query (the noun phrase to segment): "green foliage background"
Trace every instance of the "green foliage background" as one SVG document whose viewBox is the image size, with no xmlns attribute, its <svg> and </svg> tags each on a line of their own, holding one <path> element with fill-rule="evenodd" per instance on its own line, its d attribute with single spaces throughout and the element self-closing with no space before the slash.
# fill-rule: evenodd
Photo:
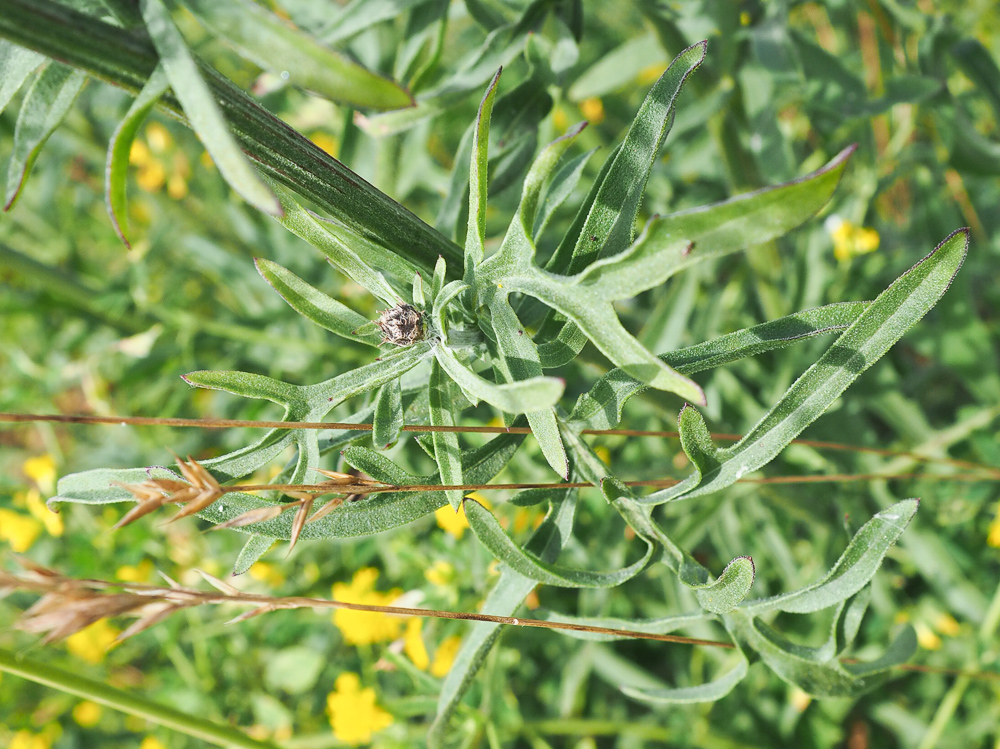
<svg viewBox="0 0 1000 749">
<path fill-rule="evenodd" d="M 709 56 L 682 94 L 674 127 L 647 187 L 639 221 L 788 180 L 819 167 L 850 143 L 860 144 L 826 214 L 878 231 L 879 251 L 837 261 L 822 216 L 780 240 L 695 268 L 616 307 L 625 324 L 653 352 L 669 351 L 813 306 L 873 297 L 959 225 L 972 227 L 972 247 L 965 268 L 941 303 L 807 431 L 807 437 L 1000 464 L 995 425 L 1000 409 L 995 268 L 1000 249 L 1000 143 L 997 132 L 1000 23 L 988 4 L 915 5 L 883 3 L 586 4 L 577 61 L 571 61 L 572 3 L 536 30 L 555 62 L 570 57 L 528 122 L 494 147 L 486 237 L 500 237 L 519 202 L 519 177 L 536 148 L 594 113 L 573 154 L 599 146 L 580 183 L 586 187 L 632 120 L 649 85 L 678 51 L 708 38 Z M 365 347 L 335 339 L 293 313 L 256 273 L 252 257 L 272 259 L 373 319 L 376 300 L 332 271 L 317 252 L 231 193 L 191 132 L 159 115 L 174 143 L 157 157 L 168 171 L 188 160 L 186 197 L 131 187 L 131 250 L 123 248 L 108 220 L 102 196 L 107 141 L 132 101 L 124 92 L 90 81 L 46 145 L 17 204 L 0 222 L 2 411 L 278 418 L 275 405 L 190 389 L 178 376 L 202 368 L 243 370 L 308 385 L 370 360 Z M 903 674 L 862 699 L 809 702 L 761 666 L 716 704 L 649 706 L 625 698 L 617 686 L 696 685 L 713 677 L 726 657 L 713 651 L 639 642 L 586 643 L 522 628 L 506 634 L 481 671 L 454 734 L 485 746 L 837 746 L 863 735 L 870 746 L 993 746 L 1000 738 L 998 683 L 931 674 Z M 996 670 L 997 550 L 985 543 L 997 510 L 996 484 L 931 478 L 806 486 L 735 485 L 713 496 L 667 506 L 665 523 L 678 543 L 714 571 L 744 554 L 757 566 L 754 596 L 791 590 L 821 578 L 863 522 L 895 500 L 920 496 L 921 508 L 872 584 L 872 599 L 855 655 L 874 658 L 902 620 L 942 637 L 939 649 L 920 651 L 915 662 L 947 667 Z M 35 654 L 211 718 L 296 734 L 285 746 L 335 746 L 324 713 L 326 696 L 341 671 L 358 671 L 397 720 L 376 738 L 376 746 L 413 746 L 423 738 L 439 685 L 378 648 L 348 648 L 326 616 L 282 611 L 225 629 L 226 612 L 199 611 L 176 617 L 88 666 L 53 648 Z M 495 65 L 444 102 L 437 116 L 411 124 L 413 109 L 355 119 L 352 112 L 266 78 L 183 13 L 176 18 L 194 50 L 297 129 L 333 147 L 341 161 L 431 224 L 449 215 L 463 240 L 462 208 L 441 201 L 466 167 L 455 159 Z M 301 543 L 286 561 L 277 549 L 266 559 L 283 577 L 247 583 L 277 593 L 322 595 L 365 565 L 381 569 L 380 587 L 424 592 L 423 605 L 475 611 L 494 580 L 491 555 L 469 533 L 457 541 L 426 519 L 393 532 L 355 541 Z M 193 521 L 163 529 L 148 521 L 109 535 L 119 511 L 64 505 L 66 533 L 34 542 L 31 558 L 81 576 L 112 577 L 120 566 L 148 559 L 170 576 L 198 567 L 225 573 L 244 540 L 236 534 L 201 535 Z M 126 467 L 167 462 L 166 448 L 201 456 L 233 450 L 253 438 L 248 432 L 39 426 L 1 431 L 3 502 L 27 486 L 20 467 L 28 456 L 52 453 L 62 474 L 103 466 Z M 709 404 L 703 413 L 714 431 L 745 433 L 829 344 L 811 341 L 698 375 Z M 69 715 L 74 699 L 6 676 L 0 679 L 0 723 L 14 730 L 59 722 L 58 747 L 137 745 L 147 730 L 108 712 L 95 727 L 81 728 Z M 576 615 L 650 619 L 686 610 L 684 593 L 662 569 L 610 590 L 538 589 L 542 606 Z M 519 3 L 453 3 L 438 66 L 408 80 L 428 92 L 477 53 L 491 24 L 517 23 Z M 572 544 L 560 561 L 589 569 L 619 568 L 631 561 L 620 521 L 597 491 L 583 492 Z M 330 31 L 305 0 L 277 4 L 376 70 L 399 75 L 399 49 L 417 14 L 402 14 L 355 35 Z M 764 475 L 920 471 L 915 460 L 791 447 L 764 469 Z M 599 439 L 617 476 L 639 479 L 686 475 L 675 440 Z M 650 389 L 626 405 L 622 424 L 634 429 L 673 429 L 681 400 Z M 538 72 L 525 60 L 526 37 L 517 26 L 503 41 L 501 97 Z M 829 618 L 781 614 L 777 626 L 813 647 L 827 639 Z M 583 393 L 609 365 L 590 347 L 567 384 L 567 396 Z M 541 454 L 507 467 L 510 481 L 553 480 Z M 6 630 L 25 600 L 0 602 L 4 647 L 25 647 L 32 639 Z M 456 566 L 453 583 L 431 586 L 423 572 L 442 559 Z M 0 117 L 3 156 L 11 150 L 18 98 Z M 458 623 L 426 622 L 429 644 L 466 630 Z M 323 662 L 316 674 L 295 666 L 304 646 Z M 414 449 L 405 456 L 416 473 L 432 472 L 432 463 Z M 151 729 L 171 748 L 198 745 L 178 735 Z M 556 237 L 573 216 L 566 210 L 553 218 Z M 690 634 L 718 638 L 722 630 L 706 624 Z M 515 507 L 494 508 L 513 523 Z M 389 656 L 397 670 L 378 667 Z"/>
</svg>

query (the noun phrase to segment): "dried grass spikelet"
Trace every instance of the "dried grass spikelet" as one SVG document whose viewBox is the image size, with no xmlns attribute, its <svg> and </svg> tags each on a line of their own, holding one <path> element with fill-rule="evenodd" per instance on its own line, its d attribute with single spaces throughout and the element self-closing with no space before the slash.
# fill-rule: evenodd
<svg viewBox="0 0 1000 749">
<path fill-rule="evenodd" d="M 185 505 L 168 522 L 172 522 L 204 510 L 216 501 L 224 494 L 224 490 L 212 474 L 189 456 L 187 462 L 176 457 L 176 463 L 180 472 L 187 482 L 166 478 L 149 479 L 136 484 L 114 483 L 127 491 L 137 500 L 137 505 L 127 513 L 115 524 L 114 529 L 123 527 L 169 503 L 176 503 Z"/>
</svg>

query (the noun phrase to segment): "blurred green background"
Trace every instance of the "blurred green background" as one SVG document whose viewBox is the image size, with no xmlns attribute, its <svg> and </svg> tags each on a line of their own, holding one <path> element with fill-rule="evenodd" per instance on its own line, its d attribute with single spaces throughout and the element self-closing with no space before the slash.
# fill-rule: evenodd
<svg viewBox="0 0 1000 749">
<path fill-rule="evenodd" d="M 806 173 L 852 142 L 860 144 L 834 200 L 821 216 L 784 239 L 724 262 L 699 267 L 618 307 L 623 319 L 649 348 L 660 353 L 798 310 L 838 301 L 870 299 L 959 225 L 973 230 L 969 260 L 943 302 L 803 436 L 998 465 L 1000 259 L 1000 16 L 994 2 L 704 2 L 584 4 L 578 43 L 573 3 L 560 3 L 529 42 L 513 36 L 501 96 L 539 72 L 524 44 L 548 44 L 548 100 L 536 109 L 540 144 L 587 118 L 578 152 L 599 146 L 581 182 L 581 195 L 631 121 L 649 85 L 684 46 L 707 37 L 709 56 L 681 96 L 676 123 L 645 194 L 643 216 L 699 205 Z M 123 92 L 91 80 L 46 146 L 18 202 L 0 221 L 0 411 L 243 418 L 276 418 L 276 407 L 188 387 L 179 376 L 196 369 L 242 369 L 304 384 L 335 375 L 366 361 L 364 348 L 336 340 L 294 314 L 257 274 L 251 258 L 269 257 L 371 318 L 377 310 L 364 290 L 336 276 L 314 250 L 232 195 L 193 134 L 158 114 L 145 124 L 132 151 L 131 250 L 117 240 L 103 203 L 106 142 L 132 100 Z M 658 708 L 631 702 L 616 689 L 620 683 L 698 684 L 715 672 L 716 652 L 641 642 L 582 643 L 551 632 L 516 629 L 493 652 L 455 725 L 455 745 L 554 747 L 1000 747 L 1000 681 L 908 672 L 860 700 L 812 700 L 760 667 L 719 703 Z M 756 595 L 768 595 L 819 578 L 862 522 L 895 499 L 922 497 L 921 509 L 875 581 L 858 657 L 877 654 L 896 624 L 909 620 L 921 637 L 917 664 L 997 672 L 1000 553 L 997 483 L 962 481 L 953 466 L 793 445 L 763 475 L 926 472 L 929 477 L 810 485 L 739 485 L 706 499 L 667 506 L 675 540 L 711 566 L 748 553 L 757 565 Z M 225 628 L 234 610 L 187 611 L 106 653 L 114 628 L 98 624 L 65 643 L 31 650 L 31 655 L 299 749 L 371 742 L 378 747 L 420 746 L 438 685 L 466 625 L 439 621 L 332 621 L 329 614 L 278 612 Z M 170 462 L 170 451 L 204 457 L 247 443 L 252 431 L 41 425 L 0 428 L 0 553 L 9 565 L 12 550 L 74 575 L 156 582 L 155 570 L 196 585 L 195 567 L 226 575 L 244 539 L 238 533 L 201 534 L 203 524 L 140 522 L 111 534 L 122 509 L 66 505 L 58 518 L 43 508 L 57 475 L 93 468 Z M 328 596 L 349 591 L 359 600 L 475 611 L 496 575 L 490 555 L 443 515 L 371 539 L 274 549 L 236 585 L 258 592 Z M 195 50 L 279 116 L 431 224 L 440 214 L 462 135 L 474 117 L 485 81 L 397 135 L 372 137 L 378 121 L 291 88 L 244 62 L 183 14 L 176 18 Z M 7 675 L 0 677 L 0 744 L 19 749 L 200 746 L 193 740 Z M 707 420 L 714 431 L 744 433 L 827 345 L 817 340 L 698 376 L 708 395 Z M 608 592 L 539 588 L 529 602 L 566 613 L 655 618 L 684 609 L 673 578 L 655 571 Z M 524 2 L 454 2 L 448 6 L 441 60 L 414 88 L 427 91 L 478 53 L 492 23 L 517 21 Z M 622 527 L 597 492 L 584 492 L 569 557 L 582 566 L 620 566 L 626 553 Z M 676 441 L 603 437 L 596 442 L 619 477 L 640 479 L 682 474 Z M 336 42 L 370 66 L 390 74 L 420 5 Z M 489 225 L 502 232 L 520 195 L 518 149 L 495 143 Z M 650 392 L 626 406 L 623 427 L 672 430 L 681 402 L 669 394 Z M 14 595 L 0 601 L 0 646 L 30 649 L 35 639 L 9 628 L 31 597 Z M 826 639 L 825 617 L 782 615 L 781 627 L 809 645 Z M 502 474 L 510 481 L 554 479 L 531 448 Z M 275 2 L 304 28 L 322 31 L 322 1 Z M 568 396 L 584 391 L 604 369 L 592 350 L 569 378 Z M 506 507 L 488 496 L 515 535 L 537 520 L 530 510 Z M 18 99 L 0 117 L 0 159 L 10 152 Z M 329 722 L 330 702 L 359 716 L 352 727 Z M 420 450 L 401 443 L 393 459 L 419 461 Z M 572 220 L 573 198 L 555 222 Z M 694 636 L 720 636 L 708 625 Z"/>
</svg>

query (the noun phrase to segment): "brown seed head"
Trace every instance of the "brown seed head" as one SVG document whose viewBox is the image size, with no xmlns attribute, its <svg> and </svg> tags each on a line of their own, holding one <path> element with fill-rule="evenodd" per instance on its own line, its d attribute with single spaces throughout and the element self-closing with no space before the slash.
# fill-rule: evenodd
<svg viewBox="0 0 1000 749">
<path fill-rule="evenodd" d="M 410 305 L 403 303 L 383 311 L 376 323 L 383 335 L 383 342 L 391 343 L 397 346 L 409 346 L 424 338 L 424 325 L 422 313 Z"/>
</svg>

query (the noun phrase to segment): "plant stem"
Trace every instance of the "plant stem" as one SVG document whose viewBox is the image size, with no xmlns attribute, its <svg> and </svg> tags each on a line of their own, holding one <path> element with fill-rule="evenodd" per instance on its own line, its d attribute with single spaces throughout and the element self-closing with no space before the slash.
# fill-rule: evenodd
<svg viewBox="0 0 1000 749">
<path fill-rule="evenodd" d="M 402 255 L 431 274 L 439 255 L 445 258 L 456 279 L 463 262 L 459 247 L 262 107 L 214 69 L 202 63 L 202 73 L 218 101 L 240 146 L 265 174 L 319 205 L 348 229 Z M 158 56 L 144 32 L 121 29 L 49 0 L 0 0 L 0 36 L 87 72 L 107 82 L 137 93 L 158 63 Z M 183 110 L 171 93 L 160 99 L 159 107 L 187 125 Z"/>
<path fill-rule="evenodd" d="M 221 746 L 248 749 L 277 749 L 276 744 L 252 739 L 237 728 L 212 722 L 203 718 L 188 714 L 94 680 L 83 677 L 13 653 L 5 649 L 0 649 L 0 670 L 147 720 L 195 738 Z"/>
</svg>

